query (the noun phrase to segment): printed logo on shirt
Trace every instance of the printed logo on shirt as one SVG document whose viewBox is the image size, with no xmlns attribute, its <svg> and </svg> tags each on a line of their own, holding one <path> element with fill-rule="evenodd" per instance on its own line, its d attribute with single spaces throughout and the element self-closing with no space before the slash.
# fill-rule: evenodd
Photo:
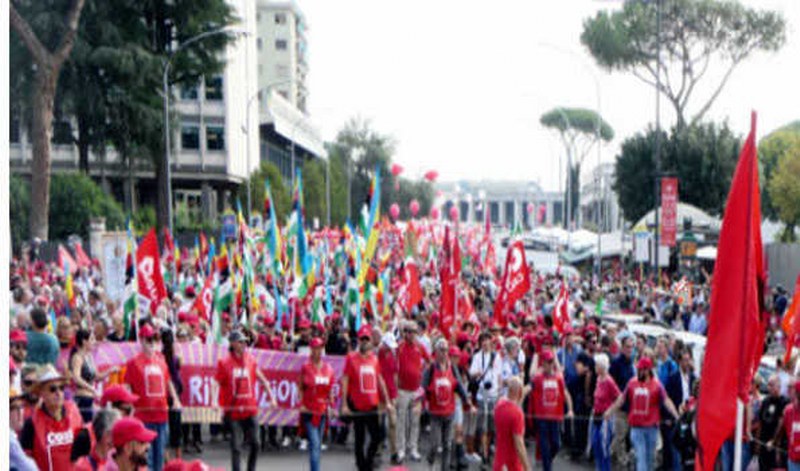
<svg viewBox="0 0 800 471">
<path fill-rule="evenodd" d="M 72 444 L 74 438 L 72 430 L 69 430 L 61 432 L 49 432 L 46 437 L 48 447 L 53 447 Z"/>
<path fill-rule="evenodd" d="M 793 451 L 797 452 L 800 451 L 800 420 L 792 421 L 791 431 L 791 435 L 789 438 L 789 443 Z"/>
<path fill-rule="evenodd" d="M 440 405 L 444 405 L 449 403 L 452 396 L 450 393 L 452 390 L 452 384 L 449 379 L 445 377 L 441 377 L 436 379 L 434 385 L 434 391 L 437 401 Z"/>
<path fill-rule="evenodd" d="M 330 378 L 327 376 L 324 375 L 320 376 L 316 376 L 314 377 L 315 383 L 313 384 L 320 386 L 326 386 L 330 384 Z"/>
<path fill-rule="evenodd" d="M 234 394 L 234 397 L 239 398 L 247 398 L 251 397 L 251 382 L 249 372 L 247 368 L 233 368 L 232 374 Z"/>
<path fill-rule="evenodd" d="M 558 398 L 558 382 L 553 379 L 545 379 L 542 384 L 543 384 L 542 404 L 547 407 L 553 407 L 557 406 Z"/>
<path fill-rule="evenodd" d="M 145 397 L 163 397 L 166 395 L 166 391 L 164 383 L 164 377 L 161 369 L 156 365 L 146 365 L 144 369 L 145 389 Z"/>
<path fill-rule="evenodd" d="M 649 408 L 650 402 L 649 398 L 650 392 L 648 388 L 644 387 L 635 387 L 633 393 L 633 401 L 632 414 L 637 415 L 643 415 L 645 416 L 649 414 Z"/>
<path fill-rule="evenodd" d="M 366 394 L 375 393 L 377 392 L 377 383 L 376 374 L 374 366 L 370 365 L 362 365 L 359 372 L 361 391 Z"/>
</svg>

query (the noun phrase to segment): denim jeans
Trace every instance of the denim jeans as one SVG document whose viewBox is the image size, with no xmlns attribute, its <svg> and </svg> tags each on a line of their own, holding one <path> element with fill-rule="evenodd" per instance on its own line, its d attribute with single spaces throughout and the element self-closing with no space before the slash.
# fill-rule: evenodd
<svg viewBox="0 0 800 471">
<path fill-rule="evenodd" d="M 450 437 L 453 421 L 453 415 L 447 416 L 441 416 L 431 415 L 431 427 L 432 425 L 430 449 L 428 453 L 428 462 L 432 468 L 438 448 L 441 444 L 443 451 L 442 450 L 441 471 L 450 471 L 450 452 L 451 448 L 450 441 Z"/>
<path fill-rule="evenodd" d="M 596 470 L 601 471 L 611 471 L 611 453 L 610 448 L 614 433 L 614 418 L 606 420 L 595 420 L 592 425 L 592 431 L 591 436 L 592 444 L 592 448 L 596 465 Z"/>
<path fill-rule="evenodd" d="M 796 461 L 790 461 L 792 460 L 788 461 L 788 471 L 800 471 L 800 462 Z"/>
<path fill-rule="evenodd" d="M 157 433 L 156 438 L 151 442 L 148 454 L 148 469 L 155 471 L 162 471 L 164 463 L 164 452 L 166 444 L 168 431 L 167 422 L 162 423 L 144 423 L 145 427 L 150 430 Z"/>
<path fill-rule="evenodd" d="M 256 433 L 257 426 L 256 421 L 256 417 L 254 416 L 248 418 L 239 420 L 230 420 L 231 434 L 231 438 L 230 445 L 233 471 L 239 471 L 241 463 L 241 452 L 240 448 L 247 444 L 248 453 L 247 464 L 248 471 L 254 471 L 256 467 L 258 444 Z"/>
<path fill-rule="evenodd" d="M 326 420 L 325 416 L 321 417 L 319 425 L 315 426 L 312 423 L 313 414 L 303 414 L 302 417 L 303 423 L 308 440 L 308 444 L 310 465 L 310 471 L 320 471 L 321 447 L 322 436 L 325 428 Z"/>
<path fill-rule="evenodd" d="M 560 448 L 560 421 L 548 420 L 536 420 L 537 425 L 538 441 L 541 454 L 543 470 L 548 471 L 552 470 L 552 463 Z"/>
<path fill-rule="evenodd" d="M 651 427 L 631 427 L 630 437 L 635 451 L 636 461 L 636 471 L 650 471 L 655 469 L 655 454 L 656 446 L 659 430 L 656 425 Z"/>
<path fill-rule="evenodd" d="M 734 440 L 730 439 L 724 442 L 720 451 L 721 455 L 722 471 L 732 471 L 734 463 L 734 455 L 735 453 Z M 742 457 L 741 470 L 745 471 L 752 457 L 751 451 L 749 443 L 742 443 Z"/>
</svg>

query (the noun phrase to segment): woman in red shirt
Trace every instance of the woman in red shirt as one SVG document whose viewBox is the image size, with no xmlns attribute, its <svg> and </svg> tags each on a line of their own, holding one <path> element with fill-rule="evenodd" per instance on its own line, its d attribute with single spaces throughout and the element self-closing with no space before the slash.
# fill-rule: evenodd
<svg viewBox="0 0 800 471">
<path fill-rule="evenodd" d="M 659 430 L 661 405 L 665 406 L 672 416 L 677 420 L 678 416 L 676 408 L 667 395 L 663 387 L 653 373 L 653 361 L 648 357 L 642 357 L 637 364 L 637 377 L 630 380 L 623 393 L 604 413 L 604 419 L 609 420 L 613 414 L 624 402 L 628 402 L 628 423 L 631 429 L 630 436 L 635 450 L 637 471 L 645 471 L 655 469 L 655 449 Z"/>
<path fill-rule="evenodd" d="M 603 418 L 603 414 L 617 399 L 621 394 L 616 383 L 608 373 L 609 365 L 609 358 L 604 352 L 594 355 L 595 368 L 597 379 L 594 395 L 593 419 L 591 433 L 592 447 L 597 471 L 611 471 L 610 446 L 613 435 L 613 420 L 607 420 Z"/>
<path fill-rule="evenodd" d="M 308 362 L 304 364 L 301 370 L 301 380 L 299 384 L 299 393 L 302 398 L 300 410 L 300 417 L 307 435 L 309 443 L 310 471 L 320 471 L 321 440 L 329 408 L 333 403 L 332 387 L 334 383 L 334 372 L 330 365 L 322 361 L 322 352 L 325 344 L 321 338 L 315 337 L 310 341 L 311 354 Z"/>
<path fill-rule="evenodd" d="M 554 352 L 550 349 L 542 351 L 542 371 L 534 376 L 532 380 L 532 396 L 534 412 L 542 458 L 543 467 L 545 471 L 552 469 L 552 462 L 557 454 L 560 447 L 559 439 L 560 427 L 564 417 L 564 407 L 566 403 L 568 419 L 573 416 L 573 408 L 571 396 L 565 387 L 563 376 L 556 371 Z"/>
</svg>

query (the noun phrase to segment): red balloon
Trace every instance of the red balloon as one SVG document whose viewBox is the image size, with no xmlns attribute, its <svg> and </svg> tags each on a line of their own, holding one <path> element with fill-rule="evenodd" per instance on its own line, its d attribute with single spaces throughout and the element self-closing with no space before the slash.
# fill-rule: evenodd
<svg viewBox="0 0 800 471">
<path fill-rule="evenodd" d="M 402 173 L 404 169 L 401 165 L 394 163 L 396 164 L 392 164 L 391 169 L 391 171 L 392 175 L 396 177 Z"/>
<path fill-rule="evenodd" d="M 433 182 L 438 178 L 439 174 L 436 170 L 432 170 L 430 171 L 429 171 L 424 174 L 424 178 L 430 182 Z"/>
<path fill-rule="evenodd" d="M 430 211 L 430 216 L 433 220 L 437 220 L 439 217 L 439 211 L 437 207 L 432 207 Z"/>
<path fill-rule="evenodd" d="M 532 213 L 534 209 L 534 204 L 530 202 L 527 205 L 527 213 Z"/>
<path fill-rule="evenodd" d="M 392 219 L 397 220 L 399 216 L 400 212 L 400 209 L 398 204 L 397 203 L 393 203 L 390 207 L 390 214 L 392 218 Z"/>
<path fill-rule="evenodd" d="M 409 207 L 412 217 L 416 217 L 420 209 L 419 202 L 415 199 L 410 202 Z"/>
<path fill-rule="evenodd" d="M 450 217 L 451 220 L 454 221 L 458 220 L 459 216 L 459 210 L 457 206 L 451 206 L 449 213 Z"/>
</svg>

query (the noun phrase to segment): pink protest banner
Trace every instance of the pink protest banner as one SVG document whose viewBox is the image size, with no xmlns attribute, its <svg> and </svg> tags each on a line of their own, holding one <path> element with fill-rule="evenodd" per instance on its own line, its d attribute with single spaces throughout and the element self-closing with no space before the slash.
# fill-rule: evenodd
<svg viewBox="0 0 800 471">
<path fill-rule="evenodd" d="M 661 202 L 662 212 L 661 235 L 661 240 L 660 244 L 663 246 L 673 247 L 676 245 L 677 223 L 678 185 L 678 179 L 674 177 L 665 177 L 661 179 Z"/>
<path fill-rule="evenodd" d="M 222 421 L 222 412 L 217 402 L 218 388 L 215 378 L 218 360 L 228 354 L 226 349 L 220 346 L 195 343 L 177 343 L 176 348 L 181 361 L 180 376 L 184 387 L 181 399 L 183 408 L 182 419 L 184 423 L 217 423 Z M 308 355 L 255 349 L 248 349 L 269 382 L 276 396 L 278 408 L 271 408 L 271 399 L 257 382 L 256 391 L 259 407 L 259 422 L 271 425 L 294 425 L 298 423 L 299 414 L 298 410 L 301 399 L 298 392 L 298 385 L 302 366 L 308 359 Z M 122 367 L 140 351 L 139 344 L 132 342 L 118 343 L 104 342 L 98 344 L 94 352 L 94 361 L 100 371 L 116 366 Z M 332 366 L 337 381 L 333 388 L 335 397 L 335 407 L 337 410 L 341 402 L 339 380 L 343 372 L 345 358 L 340 356 L 324 356 L 322 360 Z M 124 374 L 120 373 L 109 378 L 113 382 L 120 382 Z"/>
</svg>

